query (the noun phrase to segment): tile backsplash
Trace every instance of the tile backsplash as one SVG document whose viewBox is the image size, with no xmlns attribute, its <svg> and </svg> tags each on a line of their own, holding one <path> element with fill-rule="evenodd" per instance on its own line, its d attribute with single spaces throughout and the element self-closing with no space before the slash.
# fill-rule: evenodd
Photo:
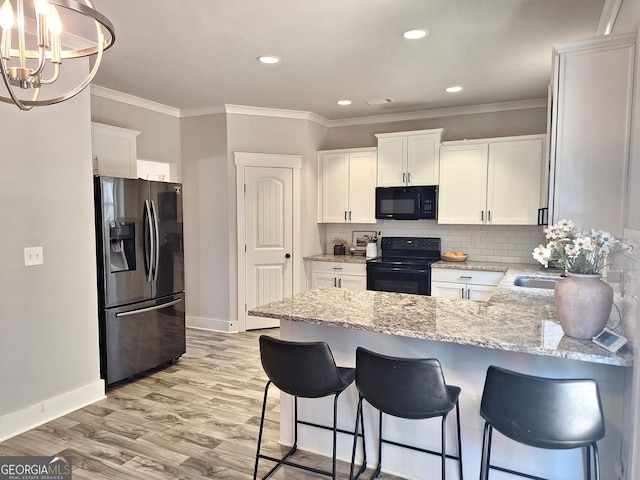
<svg viewBox="0 0 640 480">
<path fill-rule="evenodd" d="M 442 225 L 433 220 L 400 221 L 396 220 L 382 220 L 374 224 L 326 224 L 325 253 L 333 253 L 333 241 L 336 237 L 341 238 L 351 243 L 353 231 L 373 231 L 380 232 L 380 236 L 406 236 L 437 237 L 441 238 L 441 251 L 460 251 L 468 254 L 471 261 L 484 261 L 522 263 L 532 264 L 536 263 L 532 256 L 533 249 L 540 244 L 545 242 L 545 235 L 542 226 Z"/>
</svg>

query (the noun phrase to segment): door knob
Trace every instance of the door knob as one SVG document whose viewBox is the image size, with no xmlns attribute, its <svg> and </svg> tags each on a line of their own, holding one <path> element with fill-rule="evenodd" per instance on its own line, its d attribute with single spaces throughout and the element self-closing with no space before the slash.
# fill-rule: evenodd
<svg viewBox="0 0 640 480">
<path fill-rule="evenodd" d="M 286 255 L 285 253 L 285 258 L 289 259 L 290 257 L 291 259 L 291 254 L 287 253 Z"/>
</svg>

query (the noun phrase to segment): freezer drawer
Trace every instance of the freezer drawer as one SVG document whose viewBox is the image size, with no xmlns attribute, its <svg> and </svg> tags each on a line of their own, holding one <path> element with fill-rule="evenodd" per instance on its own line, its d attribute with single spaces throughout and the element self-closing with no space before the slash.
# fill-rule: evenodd
<svg viewBox="0 0 640 480">
<path fill-rule="evenodd" d="M 184 297 L 183 293 L 105 311 L 101 331 L 102 340 L 101 365 L 102 376 L 109 385 L 177 358 L 186 352 Z"/>
</svg>

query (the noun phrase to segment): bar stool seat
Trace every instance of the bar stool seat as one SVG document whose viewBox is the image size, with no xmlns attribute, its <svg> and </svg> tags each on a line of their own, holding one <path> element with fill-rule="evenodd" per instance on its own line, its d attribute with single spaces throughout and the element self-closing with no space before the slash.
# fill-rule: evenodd
<svg viewBox="0 0 640 480">
<path fill-rule="evenodd" d="M 461 388 L 446 384 L 439 360 L 431 358 L 402 358 L 389 356 L 373 352 L 362 347 L 358 347 L 356 353 L 356 386 L 359 393 L 350 478 L 358 478 L 366 468 L 366 451 L 364 435 L 364 425 L 362 425 L 363 464 L 359 472 L 354 477 L 355 459 L 359 429 L 359 424 L 363 419 L 363 399 L 379 411 L 378 448 L 378 464 L 372 479 L 380 474 L 382 463 L 382 444 L 386 443 L 441 457 L 441 475 L 443 480 L 446 478 L 446 458 L 459 461 L 459 479 L 463 479 L 460 425 L 460 418 L 458 402 Z M 385 439 L 382 430 L 383 413 L 404 419 L 426 419 L 441 416 L 441 451 L 437 452 Z M 447 455 L 445 451 L 445 420 L 454 407 L 456 411 L 458 456 Z"/>
<path fill-rule="evenodd" d="M 338 432 L 352 435 L 351 431 L 337 429 L 337 403 L 339 395 L 355 380 L 355 368 L 338 367 L 328 345 L 324 342 L 293 342 L 262 335 L 259 339 L 262 366 L 268 378 L 265 389 L 259 431 L 253 480 L 257 479 L 259 459 L 264 459 L 277 463 L 262 479 L 270 478 L 282 465 L 294 467 L 336 479 L 336 441 Z M 273 383 L 280 390 L 294 397 L 294 442 L 292 448 L 281 458 L 260 454 L 269 386 Z M 298 431 L 299 424 L 332 431 L 333 439 L 332 471 L 328 471 L 290 461 L 289 458 L 297 451 Z M 310 422 L 298 420 L 298 398 L 320 398 L 334 395 L 333 423 L 331 427 Z"/>
<path fill-rule="evenodd" d="M 596 442 L 605 436 L 604 420 L 598 386 L 594 379 L 553 379 L 526 375 L 490 365 L 487 372 L 481 404 L 480 413 L 485 420 L 481 465 L 480 480 L 489 480 L 489 469 L 499 470 L 503 472 L 536 480 L 544 480 L 539 477 L 497 466 L 491 465 L 490 461 L 492 434 L 494 429 L 510 439 L 525 445 L 546 449 L 563 449 L 584 448 L 586 452 L 586 478 L 591 480 L 591 453 L 593 453 L 593 464 L 596 480 L 600 479 L 598 451 Z"/>
</svg>

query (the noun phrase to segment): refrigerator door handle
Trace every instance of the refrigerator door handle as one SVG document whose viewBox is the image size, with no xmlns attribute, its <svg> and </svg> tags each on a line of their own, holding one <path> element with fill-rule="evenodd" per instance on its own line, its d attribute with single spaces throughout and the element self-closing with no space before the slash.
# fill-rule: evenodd
<svg viewBox="0 0 640 480">
<path fill-rule="evenodd" d="M 178 299 L 173 301 L 150 307 L 140 309 L 136 310 L 117 313 L 115 317 L 123 317 L 128 316 L 135 315 L 151 311 L 159 310 L 180 303 L 183 299 Z"/>
<path fill-rule="evenodd" d="M 154 266 L 152 262 L 155 257 L 155 247 L 154 236 L 152 232 L 152 228 L 153 224 L 151 210 L 150 201 L 145 199 L 145 206 L 146 220 L 149 231 L 149 239 L 150 251 L 147 258 L 148 260 L 147 264 L 148 266 L 147 278 L 147 282 L 151 282 L 153 274 Z M 147 254 L 147 252 L 144 253 Z"/>
<path fill-rule="evenodd" d="M 153 218 L 154 236 L 155 252 L 155 256 L 153 262 L 153 280 L 157 281 L 158 274 L 159 258 L 159 228 L 157 211 L 155 201 L 151 200 L 152 214 Z"/>
</svg>

